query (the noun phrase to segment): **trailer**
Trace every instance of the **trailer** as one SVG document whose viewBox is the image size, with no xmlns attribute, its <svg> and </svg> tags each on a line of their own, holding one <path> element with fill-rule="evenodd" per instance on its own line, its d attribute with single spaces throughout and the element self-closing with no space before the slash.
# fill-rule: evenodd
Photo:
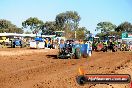
<svg viewBox="0 0 132 88">
<path fill-rule="evenodd" d="M 40 37 L 36 37 L 33 41 L 30 42 L 30 48 L 33 49 L 44 49 L 45 47 L 45 43 L 43 39 L 43 38 Z"/>
</svg>

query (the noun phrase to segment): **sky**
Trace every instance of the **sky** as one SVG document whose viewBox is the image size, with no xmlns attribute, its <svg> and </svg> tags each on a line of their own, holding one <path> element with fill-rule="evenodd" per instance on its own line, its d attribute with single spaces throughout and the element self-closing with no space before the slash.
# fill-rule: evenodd
<svg viewBox="0 0 132 88">
<path fill-rule="evenodd" d="M 118 25 L 122 23 L 123 22 L 127 21 L 131 23 L 132 23 L 132 0 L 0 0 L 0 19 L 5 19 L 11 21 L 11 22 L 19 27 L 22 27 L 21 23 L 30 17 L 36 17 L 44 21 L 44 22 L 49 21 L 54 21 L 57 14 L 68 11 L 77 11 L 81 18 L 81 19 L 79 23 L 80 25 L 78 26 L 82 27 L 85 27 L 93 33 L 97 33 L 93 30 L 95 30 L 98 23 L 101 22 L 107 21 L 111 22 L 116 25 Z"/>
</svg>

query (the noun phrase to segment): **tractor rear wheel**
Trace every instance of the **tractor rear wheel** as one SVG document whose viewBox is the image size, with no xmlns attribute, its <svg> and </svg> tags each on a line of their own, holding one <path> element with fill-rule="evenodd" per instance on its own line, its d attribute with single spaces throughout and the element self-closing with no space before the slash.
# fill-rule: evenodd
<svg viewBox="0 0 132 88">
<path fill-rule="evenodd" d="M 81 58 L 81 53 L 80 48 L 76 48 L 75 53 L 76 58 L 79 59 Z"/>
</svg>

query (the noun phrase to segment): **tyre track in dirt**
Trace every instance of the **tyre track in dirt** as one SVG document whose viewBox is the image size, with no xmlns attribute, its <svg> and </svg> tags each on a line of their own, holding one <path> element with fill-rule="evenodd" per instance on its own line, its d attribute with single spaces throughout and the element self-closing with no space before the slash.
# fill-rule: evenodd
<svg viewBox="0 0 132 88">
<path fill-rule="evenodd" d="M 99 53 L 94 53 L 93 56 L 88 59 L 89 60 L 82 58 L 84 59 L 80 59 L 76 60 L 75 59 L 65 60 L 61 59 L 61 60 L 56 59 L 52 59 L 55 57 L 52 57 L 46 58 L 48 53 L 42 53 L 35 56 L 36 55 L 30 56 L 32 55 L 26 56 L 21 56 L 20 59 L 24 57 L 24 58 L 28 57 L 37 58 L 32 60 L 34 60 L 34 62 L 39 63 L 36 61 L 40 61 L 45 60 L 45 63 L 41 63 L 37 64 L 36 65 L 32 64 L 28 67 L 26 67 L 26 66 L 18 70 L 17 69 L 5 74 L 0 75 L 0 86 L 2 86 L 2 88 L 95 88 L 102 88 L 100 87 L 95 87 L 98 85 L 90 85 L 80 86 L 77 84 L 75 79 L 78 74 L 78 68 L 81 67 L 85 70 L 85 72 L 89 74 L 100 73 L 114 73 L 117 67 L 118 68 L 123 64 L 125 64 L 130 61 L 131 54 L 122 52 L 112 53 L 107 53 L 97 52 Z M 53 51 L 49 53 L 49 55 L 56 54 L 56 51 Z M 24 62 L 28 61 L 24 59 L 25 60 Z M 45 56 L 45 59 L 41 59 L 44 58 Z M 14 64 L 16 63 L 11 63 Z M 110 86 L 112 85 L 107 85 Z M 39 59 L 38 57 L 39 55 Z M 19 69 L 19 66 L 18 67 Z"/>
<path fill-rule="evenodd" d="M 3 88 L 7 86 L 8 87 L 6 88 L 11 87 L 15 84 L 20 83 L 20 82 L 30 80 L 30 78 L 31 78 L 37 75 L 38 77 L 38 74 L 44 73 L 48 75 L 51 73 L 52 73 L 56 72 L 54 71 L 58 69 L 59 70 L 62 68 L 62 70 L 64 66 L 63 65 L 69 66 L 67 65 L 69 65 L 69 61 L 67 60 L 60 60 L 56 62 L 55 60 L 51 61 L 53 60 L 49 61 L 48 59 L 49 62 L 45 64 L 38 65 L 36 66 L 26 67 L 22 69 L 20 69 L 16 71 L 12 71 L 8 73 L 4 74 L 3 73 L 0 77 L 0 85 L 4 87 Z M 62 61 L 62 63 L 59 62 Z M 74 61 L 76 61 L 75 59 Z M 58 68 L 56 69 L 54 68 Z"/>
<path fill-rule="evenodd" d="M 46 79 L 43 77 L 42 76 L 37 78 L 39 79 L 39 80 L 37 84 L 36 82 L 35 87 L 34 86 L 32 87 L 30 85 L 30 88 L 37 88 L 41 87 L 44 88 L 49 88 L 47 87 L 51 88 L 55 87 L 53 88 L 95 88 L 93 87 L 98 88 L 113 88 L 111 84 L 105 84 L 97 85 L 99 84 L 95 85 L 92 85 L 78 86 L 78 84 L 76 84 L 75 76 L 77 75 L 76 71 L 78 66 L 73 66 L 72 68 L 68 70 L 67 68 L 67 70 L 65 69 L 64 71 L 54 74 L 52 74 L 51 78 L 50 76 L 47 77 L 49 78 L 45 78 L 51 81 L 47 82 L 44 82 L 46 81 L 40 80 L 40 78 Z M 114 64 L 113 69 L 109 69 L 109 71 L 108 71 L 104 69 L 106 71 L 103 71 L 100 69 L 96 67 L 96 65 L 93 67 L 91 68 L 94 68 L 94 72 L 90 70 L 86 73 L 94 73 L 92 74 L 97 73 L 103 73 L 101 72 L 105 73 L 109 73 L 110 75 L 111 71 L 114 71 L 117 65 L 115 67 L 114 63 L 113 66 Z M 96 55 L 92 57 L 88 63 L 86 62 L 84 62 L 83 65 L 81 63 L 80 66 L 84 66 L 88 67 L 86 66 L 91 65 L 90 62 L 91 64 L 91 60 L 95 58 Z M 127 62 L 128 61 L 124 61 L 124 60 L 122 61 L 117 63 L 117 62 L 115 63 L 119 64 L 123 64 Z M 99 59 L 94 60 L 96 63 L 96 60 L 98 61 L 97 62 L 100 61 L 101 58 L 99 58 Z M 119 57 L 115 60 L 119 60 L 120 57 Z M 89 69 L 84 67 L 85 70 L 87 70 Z M 68 75 L 68 77 L 65 77 L 65 75 Z M 52 83 L 51 79 L 54 81 Z M 118 88 L 120 87 L 116 87 L 114 88 Z M 52 77 L 56 77 L 54 78 L 52 78 Z M 61 82 L 61 83 L 58 82 L 62 81 Z M 54 86 L 52 85 L 53 83 L 54 85 Z M 58 79 L 57 81 L 55 80 Z M 27 88 L 29 88 L 28 86 Z M 120 88 L 122 88 L 121 86 Z M 107 63 L 107 60 L 106 61 Z M 92 64 L 93 66 L 93 63 Z M 62 79 L 63 78 L 65 79 Z"/>
</svg>

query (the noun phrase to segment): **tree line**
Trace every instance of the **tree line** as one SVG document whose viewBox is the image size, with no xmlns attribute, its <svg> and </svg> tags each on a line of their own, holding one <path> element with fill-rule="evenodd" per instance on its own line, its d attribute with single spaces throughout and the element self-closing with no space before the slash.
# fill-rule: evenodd
<svg viewBox="0 0 132 88">
<path fill-rule="evenodd" d="M 69 38 L 73 38 L 76 37 L 74 36 L 76 30 L 77 39 L 84 39 L 89 33 L 90 35 L 90 31 L 84 27 L 79 27 L 79 23 L 81 19 L 80 15 L 75 11 L 68 11 L 61 13 L 57 14 L 54 21 L 48 21 L 44 22 L 36 17 L 31 17 L 26 20 L 22 22 L 22 28 L 18 28 L 17 26 L 13 24 L 9 21 L 4 19 L 0 19 L 0 33 L 6 32 L 9 33 L 21 33 L 25 32 L 22 30 L 25 29 L 25 28 L 29 30 L 31 30 L 32 34 L 33 32 L 34 34 L 40 32 L 38 31 L 42 31 L 42 34 L 49 34 L 49 35 L 53 33 L 55 32 L 53 31 L 65 31 L 65 37 Z M 132 24 L 129 22 L 124 22 L 117 26 L 114 24 L 110 22 L 109 22 L 105 21 L 107 22 L 102 22 L 98 23 L 96 28 L 95 31 L 99 31 L 102 33 L 98 33 L 98 36 L 113 35 L 121 35 L 122 32 L 126 31 L 128 32 L 132 32 Z"/>
<path fill-rule="evenodd" d="M 112 22 L 102 22 L 98 23 L 96 28 L 95 31 L 99 31 L 100 29 L 101 33 L 98 33 L 98 36 L 121 36 L 121 33 L 124 32 L 132 32 L 132 24 L 129 22 L 124 22 L 117 26 L 116 25 L 111 23 Z"/>
<path fill-rule="evenodd" d="M 11 23 L 12 22 L 4 19 L 0 19 L 0 33 L 5 33 L 3 32 L 10 33 L 23 33 L 23 30 L 20 28 L 19 28 L 15 25 Z"/>
<path fill-rule="evenodd" d="M 45 23 L 41 20 L 35 17 L 34 18 L 32 17 L 29 18 L 23 22 L 22 23 L 23 28 L 30 28 L 28 29 L 32 30 L 33 33 L 36 33 L 41 30 L 43 34 L 51 34 L 55 31 L 65 31 L 65 37 L 68 38 L 73 38 L 76 36 L 74 35 L 76 30 L 77 35 L 76 33 L 78 39 L 82 39 L 80 38 L 84 39 L 86 34 L 91 32 L 87 30 L 86 27 L 79 27 L 79 22 L 81 19 L 80 15 L 75 11 L 65 11 L 67 12 L 60 13 L 57 15 L 56 16 L 55 20 L 53 21 L 46 21 Z"/>
</svg>

